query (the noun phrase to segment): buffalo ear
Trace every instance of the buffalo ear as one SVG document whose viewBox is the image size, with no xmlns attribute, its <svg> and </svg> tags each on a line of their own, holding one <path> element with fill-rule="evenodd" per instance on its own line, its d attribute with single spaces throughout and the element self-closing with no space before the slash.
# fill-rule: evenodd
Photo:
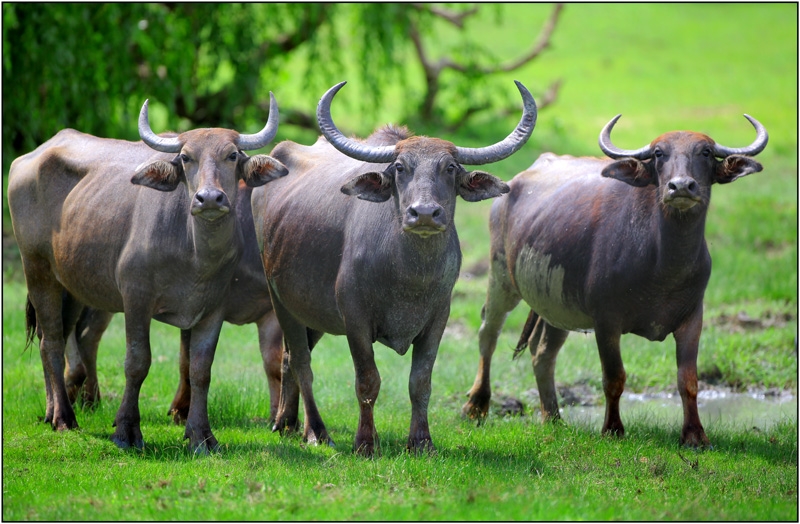
<svg viewBox="0 0 800 524">
<path fill-rule="evenodd" d="M 355 177 L 350 180 L 341 187 L 341 191 L 345 194 L 358 197 L 360 199 L 378 203 L 387 201 L 392 195 L 391 183 L 390 179 L 381 173 L 375 172 L 369 172 Z"/>
<path fill-rule="evenodd" d="M 459 177 L 456 189 L 458 194 L 465 200 L 471 202 L 475 202 L 491 198 L 497 197 L 510 191 L 509 186 L 504 182 L 498 178 L 486 172 L 475 170 L 477 171 L 465 172 Z"/>
<path fill-rule="evenodd" d="M 183 174 L 182 166 L 177 163 L 160 160 L 155 161 L 143 164 L 137 167 L 135 173 L 131 179 L 131 182 L 136 185 L 140 185 L 161 191 L 170 192 L 176 189 L 182 180 Z"/>
<path fill-rule="evenodd" d="M 604 177 L 616 179 L 636 187 L 644 187 L 651 184 L 657 186 L 657 180 L 654 176 L 650 164 L 646 164 L 634 158 L 625 158 L 606 166 L 600 174 Z"/>
<path fill-rule="evenodd" d="M 249 187 L 259 187 L 271 181 L 284 176 L 288 174 L 288 169 L 284 164 L 268 155 L 259 154 L 251 157 L 246 157 L 242 165 L 242 178 Z"/>
<path fill-rule="evenodd" d="M 722 184 L 733 182 L 737 179 L 748 175 L 754 173 L 762 171 L 763 167 L 760 163 L 749 157 L 738 155 L 732 155 L 727 157 L 717 165 L 717 169 L 715 175 L 715 182 Z"/>
</svg>

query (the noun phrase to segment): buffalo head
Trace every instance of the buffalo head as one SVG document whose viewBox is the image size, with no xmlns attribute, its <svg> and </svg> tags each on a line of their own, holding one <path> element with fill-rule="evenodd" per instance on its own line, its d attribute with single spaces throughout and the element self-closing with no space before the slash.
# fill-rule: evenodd
<svg viewBox="0 0 800 524">
<path fill-rule="evenodd" d="M 148 114 L 148 100 L 143 104 L 139 119 L 139 132 L 142 139 L 147 145 L 158 151 L 178 154 L 171 161 L 157 160 L 145 163 L 138 167 L 130 182 L 162 191 L 174 191 L 180 183 L 184 183 L 192 196 L 191 211 L 192 215 L 212 221 L 229 214 L 239 178 L 249 186 L 256 187 L 287 174 L 288 170 L 283 164 L 267 155 L 248 156 L 244 151 L 262 148 L 274 138 L 278 127 L 278 108 L 274 96 L 270 92 L 270 111 L 267 124 L 258 134 L 244 135 L 232 130 L 215 128 L 192 130 L 173 137 L 157 136 L 150 128 Z"/>
<path fill-rule="evenodd" d="M 374 202 L 384 202 L 394 197 L 404 231 L 427 237 L 446 230 L 454 214 L 456 194 L 468 201 L 478 201 L 495 197 L 508 192 L 509 188 L 503 181 L 483 171 L 467 171 L 461 164 L 478 165 L 499 161 L 516 152 L 529 138 L 535 125 L 537 112 L 533 97 L 521 83 L 516 83 L 524 101 L 523 117 L 515 130 L 504 141 L 482 148 L 459 147 L 448 141 L 436 138 L 408 136 L 391 145 L 375 146 L 346 138 L 336 127 L 330 115 L 330 103 L 345 81 L 329 89 L 321 99 L 317 111 L 319 126 L 326 139 L 338 150 L 349 157 L 366 162 L 386 165 L 382 171 L 359 174 L 341 187 L 343 193 Z"/>
<path fill-rule="evenodd" d="M 745 114 L 758 133 L 752 145 L 742 148 L 730 148 L 717 144 L 709 137 L 700 133 L 679 131 L 663 134 L 648 145 L 637 150 L 622 150 L 613 145 L 610 138 L 611 131 L 621 115 L 617 115 L 602 130 L 599 140 L 600 147 L 609 157 L 620 160 L 605 167 L 601 176 L 614 178 L 638 187 L 656 185 L 659 189 L 659 199 L 664 205 L 680 211 L 686 211 L 701 203 L 704 210 L 708 204 L 712 183 L 729 183 L 739 178 L 762 170 L 762 165 L 750 157 L 760 153 L 767 145 L 768 135 L 763 125 L 753 118 Z"/>
</svg>

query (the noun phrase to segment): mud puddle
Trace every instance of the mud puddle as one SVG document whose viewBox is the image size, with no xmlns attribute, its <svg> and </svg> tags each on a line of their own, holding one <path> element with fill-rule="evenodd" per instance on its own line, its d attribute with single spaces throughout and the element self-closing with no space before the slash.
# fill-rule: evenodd
<svg viewBox="0 0 800 524">
<path fill-rule="evenodd" d="M 701 390 L 698 394 L 698 408 L 702 423 L 707 427 L 722 425 L 738 428 L 744 427 L 765 430 L 780 421 L 798 421 L 798 407 L 797 396 L 790 391 L 772 390 L 756 390 L 745 393 L 741 393 L 718 389 L 712 390 Z M 623 421 L 642 416 L 661 423 L 680 425 L 683 419 L 682 403 L 678 393 L 661 392 L 655 393 L 625 393 L 621 397 L 620 408 Z M 562 408 L 562 416 L 567 422 L 594 427 L 601 427 L 604 416 L 604 402 L 601 397 L 599 405 L 567 405 Z"/>
</svg>

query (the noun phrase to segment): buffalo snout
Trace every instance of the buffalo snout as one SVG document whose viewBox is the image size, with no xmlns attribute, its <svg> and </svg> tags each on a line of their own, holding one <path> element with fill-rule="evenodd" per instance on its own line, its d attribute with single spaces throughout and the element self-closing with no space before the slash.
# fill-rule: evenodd
<svg viewBox="0 0 800 524">
<path fill-rule="evenodd" d="M 416 203 L 409 206 L 406 211 L 403 224 L 403 230 L 425 237 L 437 234 L 443 231 L 447 228 L 447 217 L 444 209 L 440 204 L 433 202 L 428 203 Z"/>
<path fill-rule="evenodd" d="M 230 202 L 226 194 L 219 189 L 211 187 L 206 187 L 198 190 L 194 196 L 191 212 L 193 216 L 198 216 L 210 220 L 214 220 L 228 214 L 230 210 Z"/>
<path fill-rule="evenodd" d="M 702 200 L 702 197 L 698 183 L 692 177 L 677 177 L 672 179 L 667 183 L 666 192 L 664 196 L 664 202 L 673 207 L 680 210 L 685 210 L 690 208 Z"/>
</svg>

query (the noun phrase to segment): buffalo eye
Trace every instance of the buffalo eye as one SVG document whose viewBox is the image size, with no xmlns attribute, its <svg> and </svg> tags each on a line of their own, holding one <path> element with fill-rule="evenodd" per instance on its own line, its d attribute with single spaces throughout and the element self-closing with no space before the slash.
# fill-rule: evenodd
<svg viewBox="0 0 800 524">
<path fill-rule="evenodd" d="M 447 167 L 446 170 L 448 174 L 453 174 L 455 173 L 457 169 L 455 164 L 454 163 L 450 163 Z"/>
<path fill-rule="evenodd" d="M 238 152 L 234 151 L 228 156 L 228 160 L 231 161 L 236 161 L 238 158 Z"/>
<path fill-rule="evenodd" d="M 708 157 L 711 155 L 711 151 L 709 148 L 705 148 L 704 150 L 703 148 L 702 154 L 704 157 Z"/>
<path fill-rule="evenodd" d="M 404 167 L 402 163 L 398 162 L 394 165 L 396 173 L 400 173 L 404 172 Z"/>
<path fill-rule="evenodd" d="M 656 148 L 654 151 L 654 155 L 656 158 L 660 158 L 663 156 L 663 152 L 660 148 Z"/>
<path fill-rule="evenodd" d="M 185 154 L 181 153 L 180 156 L 181 161 L 185 163 L 190 162 L 191 160 L 189 156 Z"/>
</svg>

